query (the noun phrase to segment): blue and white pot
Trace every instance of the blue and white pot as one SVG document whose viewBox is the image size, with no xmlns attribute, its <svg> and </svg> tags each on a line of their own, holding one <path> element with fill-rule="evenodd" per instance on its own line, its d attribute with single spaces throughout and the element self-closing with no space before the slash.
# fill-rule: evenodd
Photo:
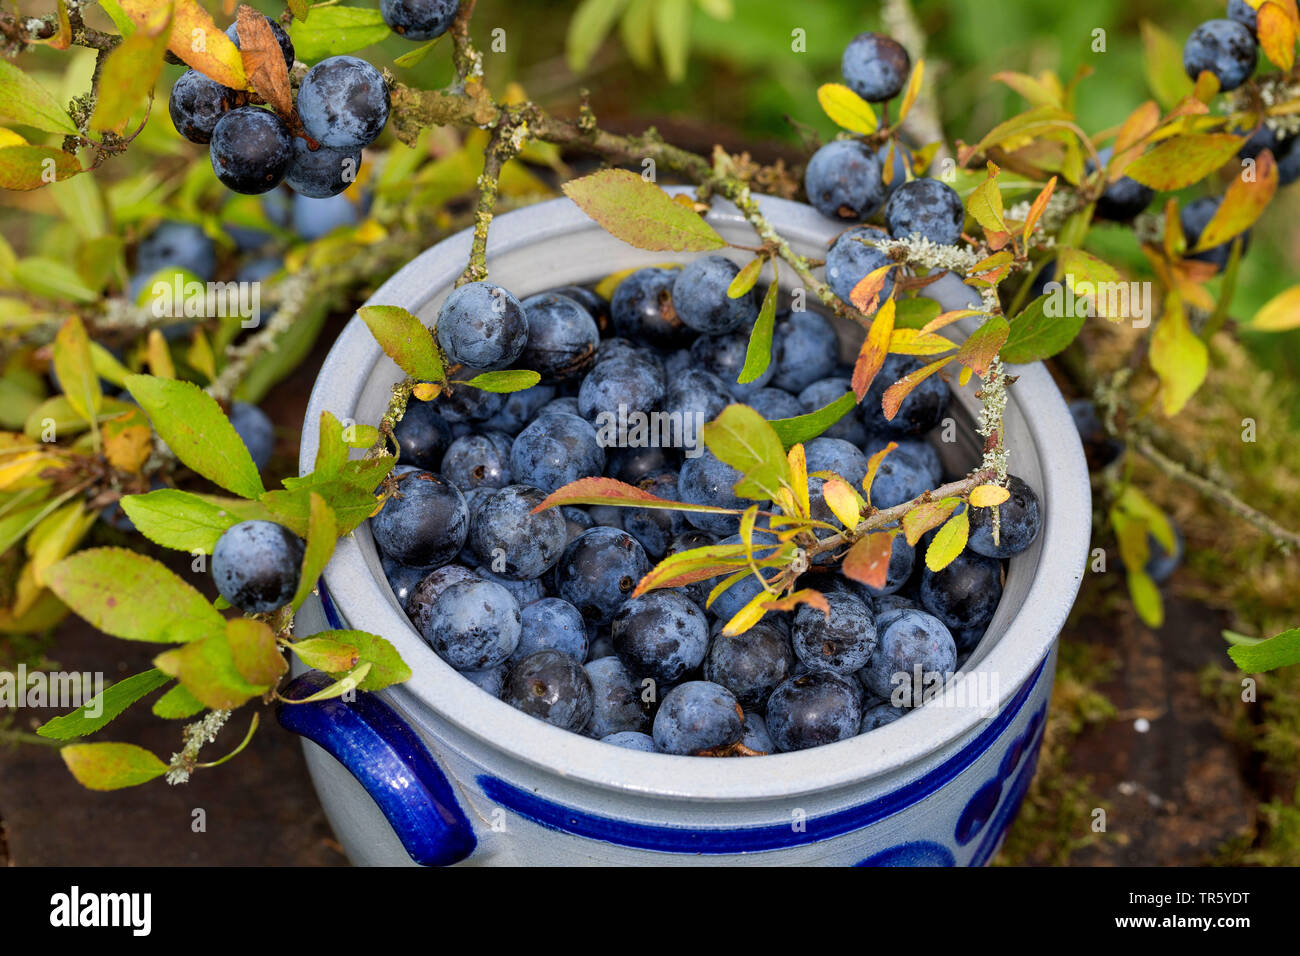
<svg viewBox="0 0 1300 956">
<path fill-rule="evenodd" d="M 390 592 L 367 526 L 341 541 L 314 597 L 297 617 L 299 635 L 346 626 L 380 634 L 391 640 L 414 671 L 409 682 L 356 700 L 282 707 L 281 723 L 304 736 L 307 763 L 329 820 L 349 857 L 356 864 L 689 864 L 981 865 L 995 854 L 1033 776 L 1054 674 L 1056 640 L 1081 582 L 1090 533 L 1090 490 L 1084 457 L 1065 403 L 1044 367 L 1019 367 L 1005 421 L 1014 470 L 1040 492 L 1044 505 L 1044 530 L 1030 549 L 1010 562 L 1003 599 L 986 637 L 955 680 L 950 700 L 929 703 L 901 720 L 856 738 L 806 751 L 755 758 L 705 759 L 633 752 L 560 730 L 512 709 L 456 673 L 421 640 Z M 669 261 L 673 255 L 640 251 L 612 238 L 568 200 L 555 200 L 500 216 L 493 224 L 488 254 L 492 277 L 521 298 L 561 284 L 589 283 L 615 271 Z M 310 398 L 299 463 L 309 471 L 317 454 L 319 417 L 326 409 L 345 422 L 378 422 L 393 384 L 403 376 L 356 317 L 332 348 Z M 471 236 L 466 231 L 422 253 L 380 288 L 369 302 L 403 306 L 431 323 L 468 257 Z M 798 252 L 820 259 L 839 227 L 805 205 L 764 197 L 763 212 Z M 754 234 L 735 208 L 716 201 L 708 219 L 729 240 L 752 245 Z M 966 437 L 976 400 L 970 387 L 955 390 L 954 412 Z M 943 449 L 954 463 L 969 464 L 971 450 Z M 305 674 L 293 696 L 302 697 L 321 675 Z"/>
</svg>

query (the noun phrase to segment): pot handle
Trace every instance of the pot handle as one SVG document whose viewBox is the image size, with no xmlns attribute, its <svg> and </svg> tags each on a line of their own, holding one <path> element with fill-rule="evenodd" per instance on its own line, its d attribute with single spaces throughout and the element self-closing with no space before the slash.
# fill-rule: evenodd
<svg viewBox="0 0 1300 956">
<path fill-rule="evenodd" d="M 347 768 L 379 806 L 412 859 L 420 865 L 441 866 L 463 861 L 477 848 L 473 828 L 457 802 L 448 779 L 419 738 L 391 708 L 372 693 L 358 692 L 350 703 L 338 698 L 277 706 L 277 718 L 282 726 L 316 743 Z M 290 682 L 283 695 L 291 699 L 307 698 L 335 681 L 319 671 L 308 671 Z"/>
</svg>

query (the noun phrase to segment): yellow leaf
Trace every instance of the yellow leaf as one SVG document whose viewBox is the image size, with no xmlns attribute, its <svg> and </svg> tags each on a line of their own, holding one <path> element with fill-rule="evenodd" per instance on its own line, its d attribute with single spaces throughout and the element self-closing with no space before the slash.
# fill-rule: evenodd
<svg viewBox="0 0 1300 956">
<path fill-rule="evenodd" d="M 0 459 L 0 490 L 11 488 L 30 476 L 34 476 L 44 469 L 54 464 L 54 459 L 45 455 L 43 451 L 35 451 L 13 456 L 6 456 Z"/>
<path fill-rule="evenodd" d="M 968 511 L 964 510 L 950 518 L 935 534 L 926 553 L 926 565 L 933 572 L 941 571 L 961 554 L 966 545 L 969 532 L 969 520 Z"/>
<path fill-rule="evenodd" d="M 147 344 L 147 359 L 151 373 L 156 377 L 171 379 L 175 378 L 175 370 L 167 341 L 159 329 L 152 329 L 148 335 Z"/>
<path fill-rule="evenodd" d="M 430 382 L 418 383 L 413 387 L 412 396 L 421 401 L 431 401 L 441 394 L 442 388 L 440 384 Z"/>
<path fill-rule="evenodd" d="M 1000 187 L 997 180 L 999 169 L 994 163 L 988 162 L 988 177 L 973 190 L 967 201 L 967 211 L 977 221 L 987 234 L 1006 233 L 1008 229 L 1004 219 L 1004 207 Z"/>
<path fill-rule="evenodd" d="M 996 507 L 1009 499 L 1009 492 L 1006 488 L 993 484 L 986 484 L 977 487 L 970 492 L 970 504 L 976 507 L 987 508 Z"/>
<path fill-rule="evenodd" d="M 1269 300 L 1258 312 L 1248 326 L 1253 331 L 1280 332 L 1300 328 L 1300 286 L 1293 286 Z"/>
<path fill-rule="evenodd" d="M 805 447 L 801 444 L 796 444 L 790 448 L 787 454 L 791 478 L 791 485 L 799 511 L 799 516 L 807 516 L 811 513 Z"/>
<path fill-rule="evenodd" d="M 121 132 L 131 117 L 152 93 L 163 64 L 163 56 L 169 42 L 172 11 L 170 2 L 156 6 L 137 31 L 122 41 L 109 55 L 104 65 L 98 86 L 99 96 L 90 126 L 93 130 Z"/>
<path fill-rule="evenodd" d="M 1194 251 L 1209 249 L 1224 243 L 1251 227 L 1267 208 L 1277 190 L 1279 179 L 1277 163 L 1270 150 L 1265 150 L 1256 158 L 1254 175 L 1249 181 L 1239 175 L 1232 180 L 1217 210 L 1200 235 Z"/>
<path fill-rule="evenodd" d="M 851 529 L 857 526 L 861 512 L 861 500 L 852 487 L 842 479 L 836 478 L 825 480 L 822 490 L 823 498 L 834 515 L 847 528 Z"/>
<path fill-rule="evenodd" d="M 1260 45 L 1269 61 L 1284 71 L 1289 71 L 1293 67 L 1296 38 L 1295 28 L 1291 18 L 1280 4 L 1268 0 L 1257 9 L 1257 35 Z"/>
<path fill-rule="evenodd" d="M 80 318 L 74 315 L 67 319 L 56 335 L 53 350 L 53 363 L 64 393 L 73 410 L 87 420 L 93 421 L 102 405 L 102 392 L 98 375 L 95 370 L 88 336 Z"/>
<path fill-rule="evenodd" d="M 49 568 L 72 552 L 97 520 L 97 512 L 85 510 L 81 501 L 77 501 L 51 514 L 28 537 L 28 552 L 31 559 L 32 574 L 36 584 L 46 586 L 44 575 Z"/>
<path fill-rule="evenodd" d="M 1165 311 L 1152 336 L 1150 350 L 1150 362 L 1161 383 L 1160 397 L 1165 414 L 1171 416 L 1179 412 L 1204 381 L 1208 370 L 1208 353 L 1204 342 L 1191 330 L 1181 301 L 1176 294 L 1171 292 L 1168 297 Z"/>
<path fill-rule="evenodd" d="M 877 129 L 878 121 L 874 111 L 869 103 L 846 85 L 835 83 L 821 85 L 817 92 L 818 101 L 828 117 L 843 129 L 865 135 L 873 133 Z"/>
<path fill-rule="evenodd" d="M 103 434 L 104 453 L 109 464 L 122 471 L 138 473 L 148 459 L 152 449 L 151 430 L 146 417 L 138 409 L 103 423 Z"/>
<path fill-rule="evenodd" d="M 915 64 L 900 106 L 897 124 L 901 124 L 910 111 L 921 89 L 924 73 L 924 60 L 918 60 Z"/>
<path fill-rule="evenodd" d="M 923 330 L 909 329 L 894 329 L 891 335 L 888 351 L 892 354 L 917 355 L 934 355 L 946 352 L 956 347 L 954 343 L 946 338 Z"/>
</svg>

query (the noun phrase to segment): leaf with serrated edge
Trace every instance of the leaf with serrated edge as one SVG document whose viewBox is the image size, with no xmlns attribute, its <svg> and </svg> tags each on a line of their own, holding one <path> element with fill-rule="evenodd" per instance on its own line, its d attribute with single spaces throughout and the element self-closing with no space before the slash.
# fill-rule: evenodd
<svg viewBox="0 0 1300 956">
<path fill-rule="evenodd" d="M 151 709 L 153 714 L 159 718 L 172 720 L 189 718 L 205 709 L 203 704 L 181 685 L 177 684 L 158 699 Z"/>
<path fill-rule="evenodd" d="M 245 4 L 238 7 L 236 28 L 240 41 L 239 47 L 245 72 L 250 86 L 282 117 L 290 115 L 294 109 L 287 67 L 282 51 L 266 18 L 262 13 Z"/>
<path fill-rule="evenodd" d="M 313 637 L 308 639 L 297 641 L 290 645 L 292 651 L 309 667 L 321 670 L 327 673 L 346 673 L 355 667 L 360 659 L 358 650 L 355 646 L 330 638 Z"/>
<path fill-rule="evenodd" d="M 146 494 L 126 496 L 121 501 L 121 507 L 140 533 L 153 542 L 162 546 L 183 551 L 211 554 L 216 542 L 227 529 L 245 519 L 200 496 L 175 489 L 160 489 Z"/>
<path fill-rule="evenodd" d="M 232 647 L 225 632 L 200 639 L 154 657 L 154 665 L 165 673 L 177 678 L 194 696 L 208 707 L 215 710 L 233 709 L 269 690 L 269 684 L 255 684 L 247 680 L 240 672 L 236 664 Z"/>
<path fill-rule="evenodd" d="M 1128 166 L 1124 174 L 1144 185 L 1163 192 L 1178 190 L 1197 182 L 1214 172 L 1235 156 L 1244 141 L 1241 137 L 1220 133 L 1187 133 L 1163 141 Z"/>
<path fill-rule="evenodd" d="M 858 398 L 851 390 L 818 410 L 794 418 L 773 420 L 769 423 L 785 447 L 789 448 L 795 444 L 806 442 L 820 435 L 854 409 L 858 402 Z"/>
<path fill-rule="evenodd" d="M 964 510 L 952 517 L 937 531 L 927 550 L 926 557 L 926 564 L 930 571 L 937 573 L 950 564 L 965 548 L 969 532 L 969 512 Z"/>
<path fill-rule="evenodd" d="M 169 767 L 155 755 L 136 745 L 124 743 L 103 742 L 67 745 L 60 750 L 60 755 L 78 783 L 90 790 L 105 791 L 140 785 L 165 774 Z"/>
<path fill-rule="evenodd" d="M 913 329 L 896 329 L 891 334 L 889 345 L 889 353 L 919 356 L 935 355 L 950 351 L 957 347 L 955 343 L 941 336 Z"/>
<path fill-rule="evenodd" d="M 658 186 L 627 170 L 608 169 L 563 184 L 563 190 L 584 212 L 617 238 L 637 248 L 656 251 L 708 251 L 723 248 L 727 243 L 704 219 L 676 202 Z"/>
<path fill-rule="evenodd" d="M 274 634 L 269 626 L 264 622 L 245 617 L 227 620 L 227 638 L 235 667 L 243 678 L 252 684 L 271 686 L 287 671 L 288 666 L 277 645 Z"/>
<path fill-rule="evenodd" d="M 1228 655 L 1244 673 L 1261 673 L 1300 662 L 1300 629 L 1293 628 L 1265 640 L 1249 644 L 1238 644 L 1228 648 Z"/>
<path fill-rule="evenodd" d="M 363 320 L 386 354 L 405 372 L 414 378 L 435 383 L 444 381 L 445 377 L 443 362 L 432 333 L 417 317 L 400 306 L 362 306 L 356 314 Z"/>
<path fill-rule="evenodd" d="M 749 486 L 771 486 L 788 485 L 790 478 L 784 445 L 772 426 L 755 410 L 744 405 L 733 404 L 726 407 L 717 418 L 703 427 L 703 437 L 707 448 L 719 459 L 745 476 L 736 486 L 736 493 L 747 497 L 755 489 Z"/>
<path fill-rule="evenodd" d="M 264 492 L 259 472 L 243 442 L 215 400 L 192 383 L 133 374 L 127 381 L 128 390 L 149 416 L 155 430 L 182 463 L 221 487 L 247 498 L 256 498 Z"/>
<path fill-rule="evenodd" d="M 49 569 L 46 574 L 47 584 L 72 610 L 105 633 L 124 639 L 164 643 L 186 642 L 224 631 L 224 619 L 198 591 L 153 559 L 123 548 L 96 548 L 76 552 Z"/>
<path fill-rule="evenodd" d="M 462 383 L 486 392 L 499 393 L 513 393 L 531 388 L 540 382 L 541 378 L 539 373 L 529 370 L 504 370 L 479 374 L 466 382 Z"/>
<path fill-rule="evenodd" d="M 169 682 L 170 678 L 156 669 L 152 668 L 117 682 L 72 712 L 51 719 L 37 729 L 37 734 L 50 739 L 67 740 L 91 734 L 105 726 L 140 699 Z M 89 716 L 92 711 L 99 716 Z"/>
<path fill-rule="evenodd" d="M 1048 297 L 1042 296 L 1027 305 L 1019 315 L 1010 320 L 1007 338 L 1000 350 L 1000 355 L 1005 362 L 1016 364 L 1025 364 L 1043 360 L 1059 353 L 1073 342 L 1086 321 L 1086 316 L 1075 315 L 1073 310 L 1062 310 L 1066 313 L 1058 317 L 1047 316 L 1044 312 Z"/>
</svg>

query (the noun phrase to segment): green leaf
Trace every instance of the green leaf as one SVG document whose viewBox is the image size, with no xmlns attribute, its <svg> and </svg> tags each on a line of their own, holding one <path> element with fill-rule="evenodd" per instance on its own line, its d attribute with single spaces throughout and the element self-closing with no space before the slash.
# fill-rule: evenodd
<svg viewBox="0 0 1300 956">
<path fill-rule="evenodd" d="M 487 392 L 498 393 L 509 393 L 521 391 L 531 388 L 541 381 L 540 373 L 528 370 L 505 370 L 482 373 L 467 381 L 458 384 L 465 384 Z"/>
<path fill-rule="evenodd" d="M 154 660 L 155 667 L 176 678 L 200 701 L 209 708 L 225 710 L 234 709 L 252 698 L 265 693 L 269 685 L 251 683 L 239 672 L 228 636 L 223 631 L 158 655 Z"/>
<path fill-rule="evenodd" d="M 314 8 L 309 21 L 294 20 L 289 30 L 297 58 L 309 65 L 327 57 L 354 52 L 385 40 L 391 33 L 379 10 L 344 6 L 318 6 Z"/>
<path fill-rule="evenodd" d="M 794 418 L 773 420 L 770 424 L 786 448 L 809 441 L 818 436 L 854 409 L 858 402 L 857 397 L 851 390 L 820 409 Z"/>
<path fill-rule="evenodd" d="M 316 636 L 311 638 L 294 642 L 289 646 L 307 666 L 332 674 L 347 673 L 359 663 L 359 651 L 355 646 L 338 640 Z"/>
<path fill-rule="evenodd" d="M 969 533 L 969 509 L 965 509 L 952 516 L 935 534 L 928 547 L 925 559 L 927 568 L 933 572 L 939 572 L 959 556 L 966 546 Z"/>
<path fill-rule="evenodd" d="M 7 60 L 0 59 L 0 124 L 32 127 L 43 131 L 77 136 L 78 129 L 67 113 L 46 89 Z"/>
<path fill-rule="evenodd" d="M 651 70 L 654 65 L 655 36 L 654 21 L 656 0 L 632 0 L 620 22 L 620 37 L 628 55 L 634 64 L 642 70 Z"/>
<path fill-rule="evenodd" d="M 131 705 L 153 691 L 169 682 L 169 678 L 156 669 L 152 669 L 117 682 L 79 708 L 67 714 L 53 718 L 37 729 L 39 736 L 60 740 L 68 740 L 96 732 L 117 717 Z M 89 716 L 93 710 L 99 716 Z"/>
<path fill-rule="evenodd" d="M 681 82 L 685 77 L 691 37 L 691 9 L 690 0 L 655 0 L 655 35 L 666 75 L 672 83 Z"/>
<path fill-rule="evenodd" d="M 19 260 L 13 271 L 13 279 L 19 287 L 43 297 L 87 303 L 99 300 L 99 293 L 88 286 L 72 266 L 56 260 L 40 257 L 30 257 Z M 0 160 L 3 155 L 8 150 L 0 150 Z"/>
<path fill-rule="evenodd" d="M 314 491 L 327 501 L 335 514 L 340 535 L 350 533 L 375 511 L 379 503 L 374 490 L 391 469 L 395 459 L 387 455 L 379 459 L 352 461 L 346 463 L 339 477 L 333 478 L 309 475 L 297 480 L 303 483 L 285 490 L 267 492 L 259 500 L 275 520 L 301 536 L 307 536 L 310 520 L 310 494 Z M 378 476 L 362 488 L 354 476 L 359 475 Z"/>
<path fill-rule="evenodd" d="M 307 697 L 299 699 L 285 701 L 290 704 L 314 702 L 339 697 L 349 692 L 360 688 L 373 665 L 367 662 L 363 662 L 353 671 L 317 692 Z"/>
<path fill-rule="evenodd" d="M 149 416 L 155 430 L 182 463 L 221 487 L 246 498 L 256 498 L 264 492 L 261 478 L 249 452 L 215 399 L 192 383 L 143 375 L 131 375 L 126 382 L 128 390 Z"/>
<path fill-rule="evenodd" d="M 1183 99 L 1192 93 L 1193 85 L 1182 64 L 1182 44 L 1151 22 L 1144 19 L 1140 23 L 1144 52 L 1143 64 L 1148 86 L 1155 99 L 1167 110 L 1171 109 Z"/>
<path fill-rule="evenodd" d="M 771 425 L 755 410 L 745 405 L 733 404 L 724 409 L 718 417 L 704 426 L 703 435 L 706 446 L 717 458 L 738 471 L 744 476 L 735 486 L 737 496 L 759 499 L 775 497 L 782 485 L 790 483 L 790 469 L 781 438 Z"/>
<path fill-rule="evenodd" d="M 408 68 L 418 65 L 435 48 L 442 37 L 439 36 L 416 48 L 395 58 L 394 62 L 397 66 Z"/>
<path fill-rule="evenodd" d="M 337 524 L 333 511 L 321 496 L 315 492 L 309 492 L 309 521 L 299 583 L 291 604 L 292 609 L 297 610 L 311 593 L 330 558 L 337 542 L 338 535 Z"/>
<path fill-rule="evenodd" d="M 738 378 L 740 384 L 752 383 L 767 370 L 770 364 L 773 333 L 777 302 L 778 283 L 774 280 L 768 287 L 757 319 L 751 331 L 744 364 Z"/>
<path fill-rule="evenodd" d="M 411 671 L 392 644 L 384 638 L 367 632 L 355 630 L 322 631 L 316 638 L 330 640 L 355 648 L 359 656 L 358 672 L 361 666 L 370 665 L 368 670 L 358 684 L 359 689 L 365 691 L 376 691 L 411 678 Z"/>
<path fill-rule="evenodd" d="M 1055 317 L 1047 316 L 1044 308 L 1050 297 L 1042 296 L 1027 305 L 1021 313 L 1010 321 L 1010 331 L 1000 353 L 1003 360 L 1012 364 L 1026 364 L 1044 360 L 1061 352 L 1076 338 L 1085 321 L 1085 316 L 1076 316 L 1071 312 Z"/>
<path fill-rule="evenodd" d="M 584 72 L 627 4 L 628 0 L 583 0 L 570 18 L 566 42 L 566 60 L 573 73 Z"/>
<path fill-rule="evenodd" d="M 152 707 L 152 711 L 155 716 L 165 719 L 185 719 L 193 716 L 205 709 L 203 703 L 197 699 L 185 688 L 181 685 L 177 685 L 159 698 Z"/>
<path fill-rule="evenodd" d="M 727 243 L 708 223 L 691 209 L 675 201 L 658 186 L 627 170 L 608 169 L 565 183 L 562 189 L 582 210 L 611 234 L 637 248 L 654 251 L 707 251 L 723 248 Z"/>
<path fill-rule="evenodd" d="M 940 315 L 942 310 L 940 304 L 932 299 L 917 297 L 896 299 L 895 329 L 909 329 L 918 330 Z"/>
<path fill-rule="evenodd" d="M 152 753 L 136 745 L 123 743 L 90 743 L 64 746 L 60 753 L 69 770 L 80 784 L 88 789 L 100 791 L 114 790 L 143 784 L 166 773 L 169 767 Z"/>
<path fill-rule="evenodd" d="M 46 583 L 66 605 L 101 631 L 123 639 L 162 643 L 186 642 L 224 631 L 225 619 L 199 592 L 157 561 L 136 552 L 120 548 L 97 548 L 79 551 L 65 558 L 46 572 Z"/>
<path fill-rule="evenodd" d="M 125 496 L 120 505 L 142 535 L 161 546 L 182 551 L 211 554 L 216 542 L 227 529 L 248 518 L 221 505 L 221 499 L 205 498 L 195 494 L 174 489 L 161 489 L 144 494 Z M 248 502 L 239 500 L 238 504 L 247 506 Z"/>
<path fill-rule="evenodd" d="M 1259 673 L 1294 664 L 1300 663 L 1300 628 L 1295 628 L 1254 644 L 1238 644 L 1227 649 L 1229 656 L 1244 673 Z"/>
<path fill-rule="evenodd" d="M 443 363 L 432 333 L 418 318 L 405 309 L 397 306 L 363 306 L 357 312 L 388 356 L 408 375 L 421 381 L 444 382 L 445 378 Z"/>
<path fill-rule="evenodd" d="M 30 438 L 40 441 L 48 418 L 59 438 L 85 431 L 89 426 L 85 419 L 74 411 L 67 397 L 63 395 L 56 395 L 39 404 L 29 415 L 24 425 L 24 433 Z M 134 405 L 112 398 L 104 398 L 101 410 L 97 416 L 97 422 L 101 423 L 135 409 Z"/>
<path fill-rule="evenodd" d="M 0 188 L 29 191 L 75 176 L 83 170 L 75 156 L 52 147 L 27 145 L 9 145 L 0 149 Z"/>
<path fill-rule="evenodd" d="M 1164 622 L 1163 602 L 1158 587 L 1152 578 L 1143 570 L 1130 568 L 1127 573 L 1127 584 L 1134 607 L 1140 618 L 1148 627 L 1159 628 Z"/>
</svg>

